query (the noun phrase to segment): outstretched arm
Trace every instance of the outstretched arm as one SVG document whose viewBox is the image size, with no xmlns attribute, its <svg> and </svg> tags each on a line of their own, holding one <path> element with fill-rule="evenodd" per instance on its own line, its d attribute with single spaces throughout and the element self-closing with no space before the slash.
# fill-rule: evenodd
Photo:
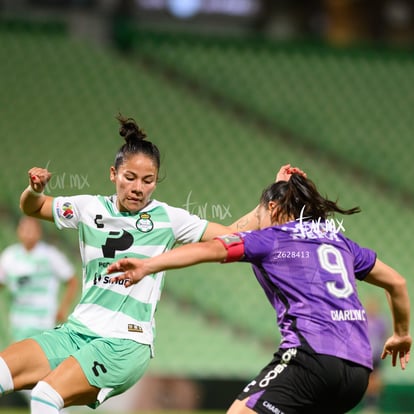
<svg viewBox="0 0 414 414">
<path fill-rule="evenodd" d="M 371 272 L 365 279 L 366 282 L 384 288 L 386 292 L 392 315 L 393 323 L 393 334 L 385 343 L 381 358 L 384 359 L 390 354 L 392 358 L 392 365 L 396 367 L 397 361 L 399 357 L 401 369 L 405 369 L 407 363 L 409 362 L 412 339 L 409 332 L 410 316 L 410 302 L 405 279 L 394 269 L 377 259 L 377 260 Z"/>
<path fill-rule="evenodd" d="M 138 282 L 147 275 L 166 270 L 186 267 L 197 264 L 207 262 L 222 262 L 227 256 L 227 251 L 223 244 L 217 240 L 211 240 L 206 242 L 194 243 L 178 247 L 162 254 L 151 258 L 143 259 L 128 258 L 122 259 L 108 266 L 107 273 L 110 274 L 121 272 L 121 274 L 113 276 L 110 281 L 114 282 L 124 280 L 125 288 Z"/>
</svg>

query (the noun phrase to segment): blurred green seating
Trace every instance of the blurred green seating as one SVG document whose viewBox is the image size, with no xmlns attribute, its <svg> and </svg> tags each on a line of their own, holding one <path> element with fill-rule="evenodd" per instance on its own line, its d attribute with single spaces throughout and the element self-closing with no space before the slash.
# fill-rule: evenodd
<svg viewBox="0 0 414 414">
<path fill-rule="evenodd" d="M 414 172 L 411 166 L 411 157 L 414 151 L 412 136 L 414 122 L 411 112 L 414 97 L 411 91 L 414 80 L 414 58 L 411 52 L 359 48 L 338 50 L 327 46 L 307 44 L 280 44 L 260 39 L 212 39 L 207 36 L 149 32 L 136 30 L 135 53 L 136 57 L 162 69 L 179 75 L 185 80 L 197 85 L 200 92 L 207 91 L 243 110 L 252 117 L 282 132 L 293 145 L 301 145 L 311 150 L 312 156 L 331 157 L 341 163 L 345 163 L 385 183 L 388 187 L 409 195 L 412 201 Z"/>
</svg>

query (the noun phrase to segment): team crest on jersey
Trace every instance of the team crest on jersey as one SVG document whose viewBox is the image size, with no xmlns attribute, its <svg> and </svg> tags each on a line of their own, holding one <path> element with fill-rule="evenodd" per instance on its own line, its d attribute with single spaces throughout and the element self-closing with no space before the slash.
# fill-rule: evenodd
<svg viewBox="0 0 414 414">
<path fill-rule="evenodd" d="M 69 202 L 65 202 L 62 207 L 62 214 L 64 218 L 68 219 L 72 219 L 74 214 L 72 204 Z"/>
<path fill-rule="evenodd" d="M 153 230 L 154 226 L 153 222 L 152 222 L 150 214 L 146 213 L 141 213 L 139 218 L 136 223 L 136 226 L 138 230 L 145 233 L 149 232 Z"/>
</svg>

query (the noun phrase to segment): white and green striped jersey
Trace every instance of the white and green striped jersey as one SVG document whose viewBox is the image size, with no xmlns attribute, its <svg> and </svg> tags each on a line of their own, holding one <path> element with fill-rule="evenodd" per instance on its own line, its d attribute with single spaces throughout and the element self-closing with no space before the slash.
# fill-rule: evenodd
<svg viewBox="0 0 414 414">
<path fill-rule="evenodd" d="M 11 245 L 4 250 L 0 258 L 0 282 L 8 287 L 11 293 L 10 321 L 13 340 L 19 340 L 30 335 L 55 327 L 58 302 L 59 285 L 73 276 L 75 271 L 72 265 L 63 253 L 53 246 L 41 241 L 29 251 L 20 244 Z"/>
<path fill-rule="evenodd" d="M 175 243 L 187 243 L 199 241 L 208 223 L 183 209 L 172 207 L 164 203 L 153 200 L 143 209 L 137 213 L 121 212 L 116 208 L 116 196 L 79 195 L 70 197 L 58 197 L 54 199 L 53 209 L 55 222 L 58 228 L 78 228 L 80 248 L 83 265 L 83 287 L 80 302 L 70 316 L 68 321 L 78 332 L 108 337 L 127 338 L 138 342 L 152 345 L 155 331 L 154 315 L 163 285 L 164 272 L 147 276 L 138 283 L 127 288 L 120 282 L 110 284 L 110 278 L 106 273 L 107 265 L 121 258 L 128 257 L 146 258 L 157 255 L 171 249 Z"/>
</svg>

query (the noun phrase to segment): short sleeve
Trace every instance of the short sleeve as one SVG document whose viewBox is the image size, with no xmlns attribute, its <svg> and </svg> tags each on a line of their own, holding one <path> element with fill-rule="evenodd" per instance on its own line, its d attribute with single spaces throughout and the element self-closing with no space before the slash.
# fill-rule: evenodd
<svg viewBox="0 0 414 414">
<path fill-rule="evenodd" d="M 56 226 L 60 229 L 65 228 L 77 228 L 80 220 L 80 212 L 82 211 L 82 207 L 87 205 L 90 200 L 91 196 L 82 195 L 78 196 L 60 197 L 55 197 L 53 201 L 53 215 Z"/>
<path fill-rule="evenodd" d="M 360 246 L 352 240 L 348 239 L 347 240 L 348 245 L 352 252 L 354 259 L 354 267 L 355 277 L 359 280 L 363 280 L 370 272 L 375 264 L 377 256 L 373 250 Z"/>
<path fill-rule="evenodd" d="M 168 206 L 167 210 L 168 214 L 176 241 L 183 244 L 197 242 L 200 240 L 208 224 L 208 221 L 190 213 L 184 209 Z"/>
</svg>

